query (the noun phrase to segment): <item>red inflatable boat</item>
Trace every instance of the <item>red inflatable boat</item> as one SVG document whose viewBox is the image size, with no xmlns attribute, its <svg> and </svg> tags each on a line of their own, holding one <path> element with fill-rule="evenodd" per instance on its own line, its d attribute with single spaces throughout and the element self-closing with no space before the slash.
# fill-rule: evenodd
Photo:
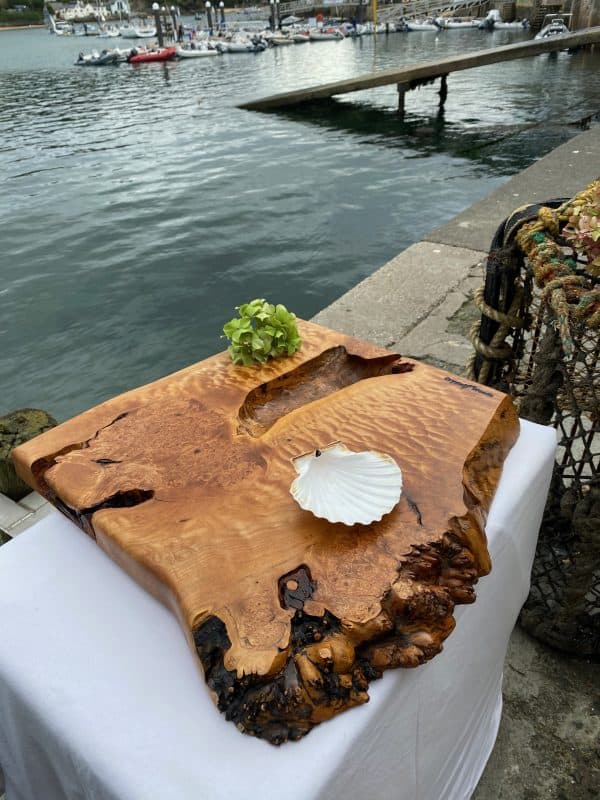
<svg viewBox="0 0 600 800">
<path fill-rule="evenodd" d="M 176 57 L 177 51 L 177 47 L 166 47 L 158 50 L 134 54 L 128 58 L 129 63 L 163 62 L 170 60 Z"/>
</svg>

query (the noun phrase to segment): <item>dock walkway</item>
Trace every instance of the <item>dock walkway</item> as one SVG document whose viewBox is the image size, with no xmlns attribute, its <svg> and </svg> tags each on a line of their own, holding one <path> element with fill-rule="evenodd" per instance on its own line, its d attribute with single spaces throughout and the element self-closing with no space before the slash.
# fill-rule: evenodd
<svg viewBox="0 0 600 800">
<path fill-rule="evenodd" d="M 405 92 L 441 77 L 445 86 L 445 79 L 450 73 L 565 49 L 569 49 L 600 42 L 600 26 L 582 30 L 573 34 L 556 36 L 541 40 L 533 40 L 477 51 L 464 55 L 448 57 L 444 59 L 370 73 L 352 78 L 275 95 L 269 97 L 240 104 L 241 109 L 262 111 L 293 106 L 312 101 L 330 98 L 334 96 L 397 83 L 401 98 L 399 110 L 403 110 Z"/>
</svg>

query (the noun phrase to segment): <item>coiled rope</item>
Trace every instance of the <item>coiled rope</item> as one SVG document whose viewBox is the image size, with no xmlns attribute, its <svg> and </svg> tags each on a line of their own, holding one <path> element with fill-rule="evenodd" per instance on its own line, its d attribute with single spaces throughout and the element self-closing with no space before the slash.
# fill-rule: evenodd
<svg viewBox="0 0 600 800">
<path fill-rule="evenodd" d="M 501 226 L 490 251 L 490 257 L 502 258 L 503 253 L 516 246 L 521 256 L 525 256 L 536 284 L 541 290 L 541 299 L 553 312 L 566 357 L 573 357 L 575 349 L 571 332 L 571 323 L 576 320 L 590 329 L 600 328 L 600 287 L 595 267 L 588 267 L 575 259 L 572 250 L 566 248 L 561 239 L 561 231 L 572 218 L 577 216 L 581 208 L 592 204 L 600 194 L 600 180 L 596 180 L 578 194 L 555 208 L 544 206 L 527 206 L 516 210 Z M 492 307 L 485 302 L 483 286 L 475 294 L 474 301 L 482 314 L 498 323 L 498 328 L 489 342 L 481 341 L 479 321 L 470 330 L 470 338 L 475 351 L 467 366 L 469 377 L 485 384 L 490 371 L 490 361 L 507 361 L 516 355 L 505 338 L 526 325 L 525 295 L 521 286 L 515 283 L 515 290 L 510 307 L 506 313 Z M 475 360 L 480 362 L 479 373 L 475 374 Z"/>
</svg>

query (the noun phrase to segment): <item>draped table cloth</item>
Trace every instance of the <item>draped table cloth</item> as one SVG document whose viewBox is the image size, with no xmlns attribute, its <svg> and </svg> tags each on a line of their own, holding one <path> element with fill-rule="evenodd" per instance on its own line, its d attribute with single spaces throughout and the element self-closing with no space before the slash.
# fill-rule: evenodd
<svg viewBox="0 0 600 800">
<path fill-rule="evenodd" d="M 277 747 L 242 735 L 216 710 L 175 617 L 122 571 L 74 525 L 56 511 L 0 550 L 0 764 L 5 776 L 7 800 L 241 800 L 249 797 L 294 800 L 365 800 L 461 800 L 471 796 L 493 747 L 500 719 L 502 672 L 509 636 L 528 591 L 530 570 L 554 459 L 556 431 L 522 421 L 520 437 L 507 458 L 486 527 L 493 568 L 476 586 L 476 604 L 456 607 L 457 626 L 436 658 L 415 670 L 393 669 L 369 686 L 371 701 L 317 727 L 304 739 Z"/>
</svg>

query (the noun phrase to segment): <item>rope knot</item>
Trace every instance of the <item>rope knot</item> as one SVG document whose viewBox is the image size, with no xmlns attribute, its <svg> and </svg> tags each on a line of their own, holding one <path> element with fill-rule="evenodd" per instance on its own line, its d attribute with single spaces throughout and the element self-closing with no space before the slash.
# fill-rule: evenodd
<svg viewBox="0 0 600 800">
<path fill-rule="evenodd" d="M 557 236 L 559 233 L 559 218 L 557 212 L 549 207 L 544 206 L 538 210 L 538 217 L 544 228 L 547 231 L 553 236 Z"/>
</svg>

